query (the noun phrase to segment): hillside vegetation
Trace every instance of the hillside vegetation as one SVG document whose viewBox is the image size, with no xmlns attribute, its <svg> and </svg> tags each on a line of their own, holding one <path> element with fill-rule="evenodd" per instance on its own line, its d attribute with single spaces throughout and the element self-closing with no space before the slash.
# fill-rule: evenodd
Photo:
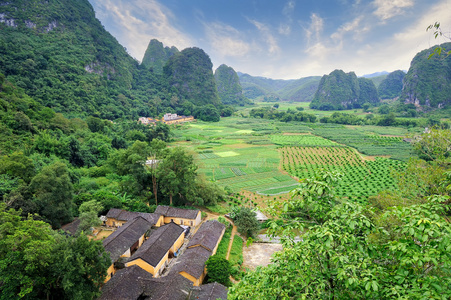
<svg viewBox="0 0 451 300">
<path fill-rule="evenodd" d="M 335 70 L 328 75 L 324 75 L 321 79 L 320 83 L 310 106 L 312 108 L 323 110 L 337 110 L 355 108 L 361 107 L 364 103 L 377 104 L 379 101 L 376 88 L 374 84 L 370 79 L 362 78 L 357 78 L 354 72 L 346 73 L 341 70 Z"/>
<path fill-rule="evenodd" d="M 410 103 L 428 108 L 442 108 L 451 103 L 451 56 L 444 55 L 440 56 L 435 55 L 430 57 L 436 47 L 435 46 L 420 52 L 413 58 L 409 70 L 404 79 L 404 85 L 400 100 L 406 103 Z M 440 45 L 447 50 L 451 49 L 451 42 Z"/>
<path fill-rule="evenodd" d="M 307 102 L 312 100 L 313 96 L 317 89 L 320 78 L 319 76 L 314 76 L 302 78 L 294 80 L 277 80 L 261 77 L 257 77 L 246 74 L 240 74 L 239 76 L 241 85 L 242 85 L 245 96 L 254 100 L 262 100 L 268 102 L 284 101 Z"/>
<path fill-rule="evenodd" d="M 216 70 L 214 74 L 217 88 L 220 99 L 223 104 L 240 105 L 249 104 L 250 102 L 243 94 L 242 88 L 237 74 L 234 69 L 226 65 L 222 64 Z"/>
</svg>

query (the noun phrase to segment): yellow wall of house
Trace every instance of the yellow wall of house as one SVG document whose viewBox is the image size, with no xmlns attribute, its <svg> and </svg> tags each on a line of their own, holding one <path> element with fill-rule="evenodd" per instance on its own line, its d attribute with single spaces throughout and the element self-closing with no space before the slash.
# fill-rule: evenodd
<svg viewBox="0 0 451 300">
<path fill-rule="evenodd" d="M 139 239 L 138 248 L 141 247 L 141 246 L 143 243 L 145 239 L 145 235 L 141 236 Z"/>
<path fill-rule="evenodd" d="M 145 261 L 140 258 L 134 260 L 127 263 L 126 262 L 126 267 L 129 267 L 133 265 L 137 265 L 143 269 L 150 273 L 155 277 L 159 277 L 159 275 L 160 269 L 164 269 L 166 267 L 169 257 L 168 259 L 168 254 L 167 252 L 164 256 L 157 265 L 157 266 L 154 267 Z"/>
<path fill-rule="evenodd" d="M 191 281 L 193 282 L 193 286 L 199 286 L 200 284 L 200 278 L 196 278 L 193 276 L 183 271 L 181 272 L 179 272 L 179 274 Z"/>
<path fill-rule="evenodd" d="M 225 229 L 224 229 L 221 234 L 219 240 L 218 238 L 218 242 L 217 242 L 215 247 L 212 252 L 212 254 L 213 256 L 216 252 L 219 244 L 222 239 L 223 235 L 224 235 Z"/>
<path fill-rule="evenodd" d="M 182 231 L 182 233 L 179 237 L 175 242 L 173 246 L 171 247 L 169 251 L 172 253 L 178 252 L 176 251 L 183 245 L 184 239 L 184 234 Z"/>
<path fill-rule="evenodd" d="M 111 275 L 116 273 L 115 272 L 114 264 L 111 264 L 109 268 L 107 270 L 107 275 L 104 282 L 105 282 L 105 283 L 111 279 Z"/>
<path fill-rule="evenodd" d="M 172 219 L 173 221 L 173 222 L 179 225 L 196 226 L 200 224 L 201 220 L 201 213 L 199 212 L 195 219 L 180 218 L 172 217 L 164 217 L 164 223 L 167 224 L 171 222 Z"/>
<path fill-rule="evenodd" d="M 155 225 L 156 227 L 160 227 L 160 226 L 164 225 L 164 217 L 161 215 Z"/>
<path fill-rule="evenodd" d="M 131 261 L 127 263 L 126 262 L 126 267 L 129 267 L 133 265 L 137 265 L 146 271 L 152 274 L 153 276 L 155 273 L 155 268 L 146 262 L 139 258 L 138 259 Z"/>
<path fill-rule="evenodd" d="M 106 225 L 110 227 L 119 227 L 123 225 L 127 221 L 117 220 L 113 218 L 108 218 L 106 222 Z"/>
<path fill-rule="evenodd" d="M 180 272 L 179 273 L 179 274 L 193 282 L 193 286 L 197 286 L 201 285 L 206 275 L 206 268 L 204 268 L 204 272 L 202 274 L 199 278 L 196 278 L 190 274 L 184 271 Z"/>
</svg>

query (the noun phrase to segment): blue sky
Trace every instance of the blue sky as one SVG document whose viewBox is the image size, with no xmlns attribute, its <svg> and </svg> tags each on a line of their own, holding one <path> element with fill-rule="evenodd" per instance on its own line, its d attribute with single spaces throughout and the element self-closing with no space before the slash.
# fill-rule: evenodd
<svg viewBox="0 0 451 300">
<path fill-rule="evenodd" d="M 359 76 L 382 71 L 407 70 L 415 54 L 440 42 L 449 41 L 451 29 L 451 0 L 313 0 L 100 0 L 89 0 L 103 25 L 127 50 L 134 58 L 141 61 L 150 40 L 156 38 L 166 46 L 175 46 L 180 50 L 189 47 L 200 47 L 210 56 L 215 69 L 223 63 L 241 72 L 276 79 L 294 79 L 308 76 L 328 74 L 335 69 L 341 69 L 347 72 L 353 71 Z M 426 32 L 427 26 L 437 21 L 441 22 L 442 30 L 448 37 L 435 40 L 431 32 Z"/>
</svg>

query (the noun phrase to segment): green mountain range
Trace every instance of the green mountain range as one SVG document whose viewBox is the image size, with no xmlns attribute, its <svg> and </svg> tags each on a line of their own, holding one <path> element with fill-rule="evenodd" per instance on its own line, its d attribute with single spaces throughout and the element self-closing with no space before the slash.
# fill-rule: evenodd
<svg viewBox="0 0 451 300">
<path fill-rule="evenodd" d="M 422 106 L 434 108 L 441 108 L 451 104 L 451 56 L 447 56 L 446 54 L 429 56 L 434 52 L 435 46 L 418 53 L 413 59 L 410 67 L 404 79 L 404 84 L 400 100 L 405 103 L 411 103 L 417 106 Z M 448 51 L 451 49 L 451 42 L 440 45 Z"/>
<path fill-rule="evenodd" d="M 257 99 L 265 101 L 289 101 L 308 102 L 312 100 L 318 86 L 321 77 L 317 76 L 306 77 L 294 80 L 278 80 L 262 77 L 247 75 L 249 74 L 238 73 L 241 85 L 245 96 L 250 99 L 255 100 Z"/>
<path fill-rule="evenodd" d="M 135 119 L 139 116 L 154 117 L 166 112 L 177 113 L 193 113 L 201 111 L 195 107 L 207 104 L 220 108 L 222 105 L 218 98 L 210 58 L 200 49 L 186 49 L 180 53 L 175 47 L 169 48 L 154 40 L 150 42 L 142 64 L 133 59 L 111 34 L 107 32 L 96 18 L 94 11 L 88 0 L 29 1 L 15 0 L 0 4 L 0 70 L 13 85 L 23 89 L 25 93 L 42 105 L 49 107 L 69 117 L 82 117 L 93 116 L 112 120 L 120 118 Z M 163 66 L 167 67 L 163 73 Z"/>
</svg>

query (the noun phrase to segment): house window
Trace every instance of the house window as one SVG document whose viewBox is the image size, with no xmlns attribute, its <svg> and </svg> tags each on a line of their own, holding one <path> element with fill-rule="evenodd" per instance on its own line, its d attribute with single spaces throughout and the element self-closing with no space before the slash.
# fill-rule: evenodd
<svg viewBox="0 0 451 300">
<path fill-rule="evenodd" d="M 180 220 L 180 225 L 183 225 L 183 220 Z"/>
</svg>

